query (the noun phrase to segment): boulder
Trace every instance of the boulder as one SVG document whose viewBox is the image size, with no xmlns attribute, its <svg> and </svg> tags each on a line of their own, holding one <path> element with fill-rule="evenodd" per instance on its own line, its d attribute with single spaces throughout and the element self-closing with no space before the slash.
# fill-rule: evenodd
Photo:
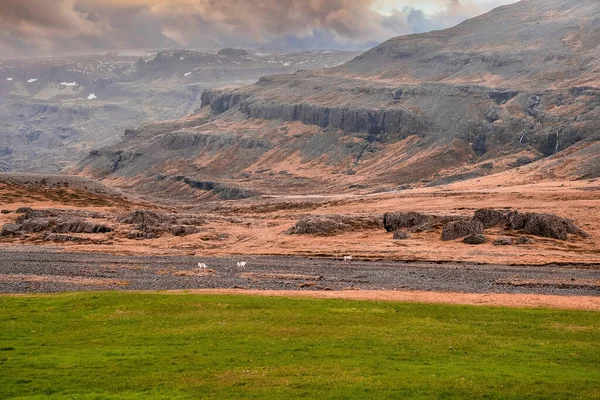
<svg viewBox="0 0 600 400">
<path fill-rule="evenodd" d="M 445 225 L 442 232 L 442 240 L 447 241 L 453 240 L 466 237 L 471 235 L 480 234 L 484 234 L 484 227 L 482 223 L 478 221 L 469 220 L 471 221 L 461 221 L 451 222 Z"/>
<path fill-rule="evenodd" d="M 507 217 L 508 212 L 499 210 L 489 209 L 478 209 L 475 213 L 472 220 L 478 221 L 482 223 L 486 229 L 495 227 L 501 224 L 506 223 Z"/>
<path fill-rule="evenodd" d="M 509 223 L 511 228 L 517 230 L 522 230 L 527 234 L 561 240 L 567 240 L 569 234 L 585 237 L 590 236 L 569 219 L 559 217 L 553 214 L 544 214 L 532 213 L 520 214 L 517 212 L 512 212 L 509 218 Z"/>
<path fill-rule="evenodd" d="M 467 236 L 463 241 L 464 243 L 472 245 L 480 245 L 484 244 L 488 242 L 488 240 L 486 236 L 482 234 L 475 234 L 473 235 Z"/>
<path fill-rule="evenodd" d="M 293 235 L 305 235 L 328 236 L 333 236 L 350 230 L 350 226 L 340 221 L 329 218 L 316 216 L 307 216 L 309 217 L 304 217 L 299 220 L 294 227 L 287 231 L 288 234 Z"/>
<path fill-rule="evenodd" d="M 508 227 L 514 230 L 521 230 L 526 233 L 532 235 L 551 238 L 561 240 L 568 240 L 568 234 L 573 234 L 582 237 L 589 237 L 588 234 L 574 224 L 574 222 L 568 219 L 559 217 L 553 214 L 529 213 L 522 214 L 516 211 L 514 211 L 507 215 Z"/>
<path fill-rule="evenodd" d="M 502 237 L 495 239 L 492 243 L 493 245 L 498 246 L 509 246 L 514 244 L 513 239 L 509 237 Z"/>
<path fill-rule="evenodd" d="M 553 238 L 561 240 L 567 240 L 569 231 L 563 219 L 551 214 L 532 214 L 526 214 L 525 224 L 523 231 L 528 234 L 544 237 Z"/>
<path fill-rule="evenodd" d="M 16 234 L 21 230 L 21 226 L 13 223 L 8 223 L 4 225 L 2 229 L 1 236 L 11 236 Z"/>
<path fill-rule="evenodd" d="M 386 213 L 383 220 L 384 224 L 384 228 L 389 232 L 394 232 L 402 228 L 411 228 L 422 225 L 426 224 L 429 220 L 430 216 L 416 212 L 399 212 L 395 213 Z"/>
<path fill-rule="evenodd" d="M 410 238 L 410 237 L 409 233 L 401 230 L 396 230 L 398 231 L 395 231 L 393 236 L 394 240 L 405 240 Z"/>
<path fill-rule="evenodd" d="M 32 208 L 28 207 L 21 207 L 16 210 L 16 213 L 21 214 L 28 213 L 26 212 L 33 211 Z"/>
<path fill-rule="evenodd" d="M 351 215 L 332 214 L 330 215 L 309 215 L 300 218 L 294 227 L 293 227 L 286 232 L 287 234 L 296 235 L 332 236 L 348 232 L 375 229 L 381 229 L 383 225 L 383 221 L 380 215 L 363 214 Z"/>
</svg>

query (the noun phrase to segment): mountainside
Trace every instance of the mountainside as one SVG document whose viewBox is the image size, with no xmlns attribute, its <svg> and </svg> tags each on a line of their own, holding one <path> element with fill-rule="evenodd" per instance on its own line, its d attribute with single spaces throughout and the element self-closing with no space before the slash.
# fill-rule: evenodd
<svg viewBox="0 0 600 400">
<path fill-rule="evenodd" d="M 454 28 L 423 34 L 394 38 L 331 72 L 338 75 L 374 79 L 396 84 L 408 84 L 434 81 L 455 84 L 474 84 L 516 90 L 540 90 L 600 85 L 600 7 L 596 0 L 524 0 L 516 4 L 500 7 L 484 15 L 468 20 Z"/>
<path fill-rule="evenodd" d="M 244 197 L 256 194 L 320 193 L 353 190 L 386 190 L 408 186 L 437 185 L 487 175 L 527 165 L 533 179 L 557 177 L 591 178 L 600 176 L 600 157 L 597 153 L 600 121 L 600 2 L 588 0 L 527 0 L 503 7 L 447 30 L 395 38 L 341 66 L 324 70 L 263 77 L 253 86 L 205 91 L 202 96 L 203 110 L 185 120 L 147 126 L 135 130 L 119 144 L 89 154 L 77 171 L 125 186 L 134 184 L 140 192 L 161 189 L 184 198 L 219 195 L 223 199 L 223 187 Z"/>
<path fill-rule="evenodd" d="M 117 143 L 126 129 L 142 123 L 183 117 L 201 106 L 201 92 L 207 88 L 228 85 L 251 84 L 264 74 L 293 72 L 300 68 L 304 69 L 330 67 L 345 62 L 358 53 L 325 51 L 284 54 L 259 54 L 233 49 L 225 49 L 216 54 L 211 54 L 182 50 L 163 51 L 153 56 L 141 58 L 111 54 L 104 55 L 13 60 L 0 60 L 0 117 L 3 123 L 0 127 L 0 170 L 12 171 L 56 172 L 84 157 L 91 149 Z"/>
</svg>

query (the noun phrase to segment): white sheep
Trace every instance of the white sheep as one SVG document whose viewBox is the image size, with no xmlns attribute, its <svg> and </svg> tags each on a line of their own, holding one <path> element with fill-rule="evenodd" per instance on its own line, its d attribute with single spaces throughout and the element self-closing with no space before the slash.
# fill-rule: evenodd
<svg viewBox="0 0 600 400">
<path fill-rule="evenodd" d="M 344 256 L 343 260 L 346 261 L 352 261 L 353 257 L 351 255 L 349 256 Z"/>
<path fill-rule="evenodd" d="M 247 265 L 247 261 L 240 261 L 242 262 L 238 262 L 237 265 L 238 268 L 243 268 Z"/>
<path fill-rule="evenodd" d="M 202 262 L 198 263 L 198 269 L 206 269 L 209 267 L 204 263 L 200 263 Z"/>
</svg>

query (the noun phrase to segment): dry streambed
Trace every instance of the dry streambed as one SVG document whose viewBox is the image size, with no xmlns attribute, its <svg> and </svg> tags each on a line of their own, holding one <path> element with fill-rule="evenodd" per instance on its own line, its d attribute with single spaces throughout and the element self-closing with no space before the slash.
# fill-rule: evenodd
<svg viewBox="0 0 600 400">
<path fill-rule="evenodd" d="M 289 257 L 227 257 L 221 258 L 182 256 L 122 256 L 99 254 L 49 252 L 33 248 L 23 251 L 7 249 L 0 249 L 0 293 L 55 292 L 89 290 L 171 290 L 194 289 L 228 289 L 304 291 L 310 292 L 388 290 L 467 293 L 541 294 L 589 296 L 600 296 L 600 265 L 568 265 L 526 266 L 480 265 L 465 263 L 435 263 L 350 260 Z M 238 261 L 248 261 L 244 267 L 238 266 Z M 206 264 L 206 268 L 198 268 L 199 263 Z"/>
</svg>

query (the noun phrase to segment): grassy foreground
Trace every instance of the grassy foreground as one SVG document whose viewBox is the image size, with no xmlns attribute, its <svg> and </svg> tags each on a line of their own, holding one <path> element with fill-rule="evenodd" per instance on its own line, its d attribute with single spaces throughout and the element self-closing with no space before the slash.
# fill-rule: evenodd
<svg viewBox="0 0 600 400">
<path fill-rule="evenodd" d="M 0 296 L 0 398 L 120 399 L 175 398 L 273 398 L 337 398 L 522 398 L 583 399 L 600 398 L 600 313 L 531 309 L 482 308 L 478 307 L 234 296 L 182 295 L 125 293 L 85 293 L 47 296 Z"/>
</svg>

